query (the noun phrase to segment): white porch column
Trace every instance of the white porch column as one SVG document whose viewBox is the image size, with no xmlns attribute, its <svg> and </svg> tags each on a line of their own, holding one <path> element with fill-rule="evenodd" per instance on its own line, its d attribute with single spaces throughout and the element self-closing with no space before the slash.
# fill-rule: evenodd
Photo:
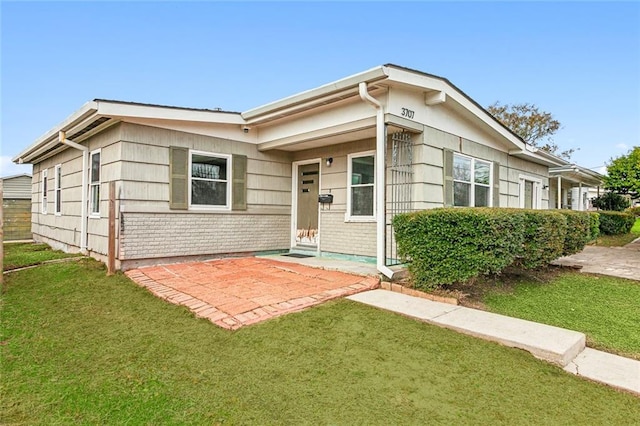
<svg viewBox="0 0 640 426">
<path fill-rule="evenodd" d="M 562 206 L 562 180 L 561 176 L 558 176 L 557 179 L 557 204 L 556 208 L 561 210 Z"/>
</svg>

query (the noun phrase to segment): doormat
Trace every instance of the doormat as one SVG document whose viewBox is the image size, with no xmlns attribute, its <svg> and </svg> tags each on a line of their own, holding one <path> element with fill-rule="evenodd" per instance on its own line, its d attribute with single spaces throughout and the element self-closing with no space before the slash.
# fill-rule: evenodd
<svg viewBox="0 0 640 426">
<path fill-rule="evenodd" d="M 303 254 L 295 253 L 289 253 L 287 254 L 280 255 L 283 256 L 297 258 L 307 258 L 314 257 L 316 256 Z"/>
</svg>

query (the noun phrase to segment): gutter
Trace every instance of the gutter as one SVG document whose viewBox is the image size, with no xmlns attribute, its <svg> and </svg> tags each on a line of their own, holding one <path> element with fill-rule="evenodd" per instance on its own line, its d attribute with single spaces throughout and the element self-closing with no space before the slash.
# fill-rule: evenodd
<svg viewBox="0 0 640 426">
<path fill-rule="evenodd" d="M 376 262 L 377 270 L 383 274 L 388 278 L 392 279 L 394 272 L 385 265 L 385 245 L 386 241 L 385 234 L 386 215 L 385 206 L 385 164 L 386 144 L 384 114 L 384 109 L 381 103 L 370 95 L 368 91 L 366 82 L 359 82 L 359 95 L 362 100 L 376 108 L 376 162 L 375 166 L 376 178 L 376 244 Z"/>
<path fill-rule="evenodd" d="M 87 246 L 88 210 L 88 199 L 87 176 L 89 168 L 89 149 L 87 147 L 66 139 L 66 131 L 59 131 L 58 136 L 59 142 L 72 148 L 82 151 L 82 180 L 81 203 L 81 223 L 80 227 L 81 231 L 80 248 L 81 253 L 87 255 Z"/>
</svg>

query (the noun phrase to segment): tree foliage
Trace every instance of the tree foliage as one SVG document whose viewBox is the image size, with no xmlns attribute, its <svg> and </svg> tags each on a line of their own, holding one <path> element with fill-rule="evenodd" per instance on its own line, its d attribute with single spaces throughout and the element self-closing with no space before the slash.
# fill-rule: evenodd
<svg viewBox="0 0 640 426">
<path fill-rule="evenodd" d="M 604 184 L 605 188 L 620 194 L 629 194 L 634 199 L 640 198 L 640 146 L 636 146 L 627 154 L 611 160 L 610 164 L 607 167 L 607 176 L 604 177 Z"/>
<path fill-rule="evenodd" d="M 540 111 L 536 105 L 528 103 L 514 104 L 513 105 L 496 102 L 487 108 L 488 112 L 525 141 L 527 143 L 556 155 L 569 159 L 571 155 L 575 150 L 571 149 L 565 151 L 561 151 L 557 144 L 553 141 L 552 136 L 561 128 L 561 123 L 554 118 L 552 114 L 544 111 Z"/>
</svg>

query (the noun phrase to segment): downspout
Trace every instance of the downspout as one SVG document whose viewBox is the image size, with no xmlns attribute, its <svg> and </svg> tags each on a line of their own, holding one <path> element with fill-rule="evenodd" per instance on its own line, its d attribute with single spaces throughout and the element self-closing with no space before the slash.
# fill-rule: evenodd
<svg viewBox="0 0 640 426">
<path fill-rule="evenodd" d="M 89 149 L 87 147 L 66 139 L 66 132 L 62 131 L 59 131 L 59 142 L 68 146 L 82 151 L 82 180 L 81 203 L 81 225 L 80 251 L 85 255 L 87 251 L 87 225 L 88 220 L 87 193 L 87 176 L 89 165 Z"/>
<path fill-rule="evenodd" d="M 386 136 L 384 117 L 384 112 L 382 104 L 368 93 L 366 82 L 359 82 L 359 94 L 362 100 L 372 105 L 376 110 L 376 181 L 376 240 L 377 245 L 376 250 L 377 270 L 390 279 L 393 277 L 394 272 L 386 266 L 385 251 L 385 245 L 386 241 L 385 234 L 386 215 L 385 206 L 385 187 L 386 183 L 385 174 Z"/>
</svg>

